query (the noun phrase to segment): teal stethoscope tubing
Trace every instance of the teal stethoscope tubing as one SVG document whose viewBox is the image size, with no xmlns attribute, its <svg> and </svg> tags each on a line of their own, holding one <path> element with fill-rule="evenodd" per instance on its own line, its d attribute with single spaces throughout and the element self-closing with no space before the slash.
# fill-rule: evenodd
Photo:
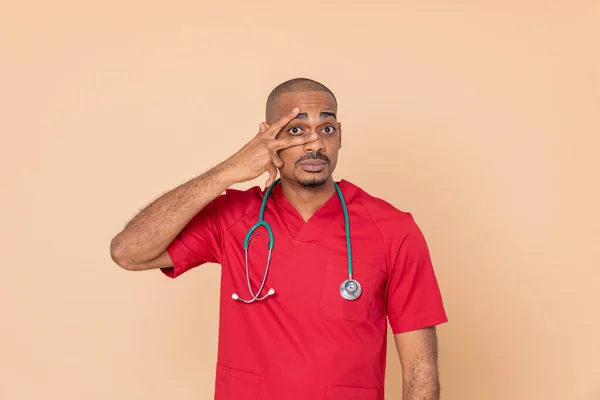
<svg viewBox="0 0 600 400">
<path fill-rule="evenodd" d="M 270 289 L 266 295 L 258 298 L 265 284 L 268 271 L 274 246 L 274 237 L 272 229 L 268 222 L 264 221 L 264 215 L 268 199 L 273 189 L 281 181 L 277 178 L 268 188 L 265 193 L 260 210 L 258 220 L 249 230 L 246 235 L 244 241 L 245 263 L 246 275 L 249 292 L 252 296 L 252 300 L 245 300 L 240 298 L 237 294 L 233 294 L 233 299 L 249 303 L 259 300 L 263 300 L 270 295 L 274 294 L 274 290 Z M 260 227 L 264 227 L 267 231 L 269 236 L 267 261 L 265 271 L 261 285 L 256 295 L 252 289 L 249 277 L 248 252 L 250 241 L 254 232 Z M 348 300 L 354 300 L 360 295 L 361 291 L 360 285 L 353 278 L 353 265 L 351 244 L 350 237 L 350 225 L 347 207 L 344 197 L 338 185 L 334 181 L 334 186 L 341 203 L 343 211 L 345 226 L 345 235 L 347 252 L 348 270 L 348 279 L 344 280 L 340 287 L 340 291 L 343 297 Z"/>
</svg>

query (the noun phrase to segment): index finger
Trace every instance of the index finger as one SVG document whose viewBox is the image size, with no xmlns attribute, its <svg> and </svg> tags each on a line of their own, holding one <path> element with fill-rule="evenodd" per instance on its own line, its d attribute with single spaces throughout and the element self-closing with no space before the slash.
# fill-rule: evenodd
<svg viewBox="0 0 600 400">
<path fill-rule="evenodd" d="M 295 107 L 292 111 L 283 116 L 276 122 L 269 127 L 264 133 L 264 135 L 270 138 L 274 139 L 280 131 L 285 126 L 298 115 L 299 111 L 300 111 L 298 107 Z"/>
<path fill-rule="evenodd" d="M 313 132 L 309 135 L 297 136 L 290 136 L 273 140 L 269 147 L 274 151 L 277 152 L 285 148 L 301 145 L 311 142 L 317 139 L 317 134 Z"/>
</svg>

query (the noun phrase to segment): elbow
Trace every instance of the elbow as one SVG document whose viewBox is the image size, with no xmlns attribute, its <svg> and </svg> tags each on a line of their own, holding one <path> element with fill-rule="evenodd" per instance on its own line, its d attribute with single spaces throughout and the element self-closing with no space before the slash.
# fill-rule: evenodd
<svg viewBox="0 0 600 400">
<path fill-rule="evenodd" d="M 126 250 L 124 244 L 120 241 L 118 236 L 117 236 L 111 240 L 110 247 L 110 254 L 112 261 L 120 267 L 126 270 L 132 271 L 136 270 L 134 264 L 128 261 L 128 259 L 126 256 Z"/>
</svg>

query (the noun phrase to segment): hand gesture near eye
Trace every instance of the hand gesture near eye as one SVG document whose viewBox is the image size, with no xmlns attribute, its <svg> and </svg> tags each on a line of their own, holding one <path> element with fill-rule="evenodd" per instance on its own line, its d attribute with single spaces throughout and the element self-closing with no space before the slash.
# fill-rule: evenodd
<svg viewBox="0 0 600 400">
<path fill-rule="evenodd" d="M 296 108 L 289 113 L 270 126 L 261 123 L 257 135 L 232 156 L 224 162 L 228 172 L 232 176 L 234 181 L 238 183 L 245 182 L 257 178 L 266 172 L 270 175 L 265 185 L 268 186 L 275 181 L 277 174 L 277 168 L 281 168 L 284 165 L 281 159 L 277 154 L 278 151 L 289 147 L 305 144 L 316 139 L 316 134 L 312 134 L 308 136 L 288 136 L 281 138 L 276 138 L 280 131 L 292 120 L 298 115 L 299 109 Z"/>
</svg>

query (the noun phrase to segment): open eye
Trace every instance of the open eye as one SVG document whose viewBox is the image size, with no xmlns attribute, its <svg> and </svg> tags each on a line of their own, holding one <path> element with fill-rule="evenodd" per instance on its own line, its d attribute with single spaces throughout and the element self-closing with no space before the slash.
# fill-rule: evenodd
<svg viewBox="0 0 600 400">
<path fill-rule="evenodd" d="M 289 133 L 293 135 L 298 135 L 302 134 L 302 132 L 301 128 L 297 126 L 294 126 L 289 129 L 288 130 Z"/>
<path fill-rule="evenodd" d="M 337 129 L 333 126 L 329 125 L 325 127 L 323 129 L 326 134 L 333 134 L 336 130 Z"/>
</svg>

